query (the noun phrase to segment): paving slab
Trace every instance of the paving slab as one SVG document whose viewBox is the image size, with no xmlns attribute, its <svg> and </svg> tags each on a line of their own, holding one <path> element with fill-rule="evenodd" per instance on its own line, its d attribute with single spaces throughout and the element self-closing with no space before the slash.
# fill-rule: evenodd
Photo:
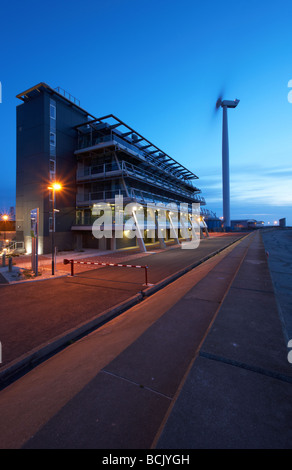
<svg viewBox="0 0 292 470">
<path fill-rule="evenodd" d="M 219 356 L 234 361 L 278 374 L 292 376 L 292 369 L 287 360 L 287 347 L 285 343 L 282 325 L 280 319 L 264 247 L 259 232 L 257 238 L 251 245 L 221 308 L 215 323 L 209 333 L 202 347 L 201 352 L 206 354 Z"/>
<path fill-rule="evenodd" d="M 273 293 L 265 292 L 264 296 L 258 291 L 231 288 L 219 313 L 201 349 L 201 352 L 211 357 L 216 356 L 226 361 L 243 364 L 247 367 L 260 370 L 265 370 L 272 374 L 286 375 L 292 378 L 292 371 L 290 365 L 287 360 L 287 348 L 285 344 L 281 324 L 279 318 L 275 317 L 275 311 L 277 314 L 277 307 Z"/>
<path fill-rule="evenodd" d="M 183 299 L 171 309 L 153 325 L 135 342 L 105 368 L 106 371 L 152 389 L 169 397 L 173 397 L 188 367 L 191 360 L 194 356 L 205 333 L 218 307 L 218 303 L 201 300 L 196 301 Z"/>
<path fill-rule="evenodd" d="M 190 372 L 180 394 L 156 445 L 156 449 L 291 449 L 292 434 L 291 423 L 291 385 L 280 380 L 221 362 L 199 356 Z"/>
<path fill-rule="evenodd" d="M 266 255 L 260 232 L 257 232 L 254 240 L 251 244 L 234 280 L 205 339 L 176 400 L 168 414 L 165 424 L 157 435 L 154 446 L 158 449 L 287 449 L 291 449 L 292 435 L 292 366 L 287 359 L 287 350 L 282 325 L 272 284 Z"/>
<path fill-rule="evenodd" d="M 123 380 L 107 373 L 101 372 L 50 421 L 32 438 L 21 448 L 26 449 L 142 449 L 150 447 L 155 433 L 169 406 L 170 399 L 127 380 Z"/>
</svg>

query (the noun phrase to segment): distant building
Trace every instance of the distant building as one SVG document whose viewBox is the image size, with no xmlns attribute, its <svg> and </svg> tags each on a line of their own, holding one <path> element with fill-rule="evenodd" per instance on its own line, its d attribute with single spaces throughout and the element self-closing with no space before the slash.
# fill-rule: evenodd
<svg viewBox="0 0 292 470">
<path fill-rule="evenodd" d="M 264 222 L 262 221 L 258 221 L 254 219 L 241 219 L 239 220 L 231 220 L 231 229 L 236 231 L 237 230 L 249 230 L 256 229 L 260 228 L 264 226 Z"/>
<path fill-rule="evenodd" d="M 279 226 L 282 227 L 286 227 L 286 218 L 283 218 L 279 219 Z"/>
<path fill-rule="evenodd" d="M 223 231 L 223 220 L 222 220 L 213 213 L 211 213 L 206 216 L 205 221 L 207 225 L 208 229 L 208 231 L 212 232 L 216 232 Z"/>
<path fill-rule="evenodd" d="M 30 251 L 31 237 L 30 214 L 32 209 L 39 208 L 39 252 L 49 253 L 51 249 L 51 234 L 53 217 L 55 217 L 55 242 L 59 250 L 90 248 L 115 249 L 136 245 L 138 241 L 126 238 L 96 239 L 92 233 L 92 225 L 96 217 L 94 210 L 100 202 L 105 202 L 112 207 L 116 195 L 123 195 L 124 203 L 137 202 L 146 208 L 147 203 L 184 203 L 205 205 L 205 201 L 194 182 L 198 177 L 118 118 L 112 115 L 98 118 L 81 108 L 78 100 L 60 89 L 53 89 L 45 83 L 41 83 L 16 96 L 23 102 L 17 108 L 17 167 L 16 190 L 16 222 L 17 240 L 25 242 L 26 250 Z M 48 188 L 52 181 L 62 182 L 63 190 L 56 194 L 56 210 L 53 214 L 52 193 Z M 208 216 L 208 211 L 202 207 L 201 215 Z M 169 239 L 169 230 L 165 230 L 165 240 Z M 144 234 L 147 243 L 146 230 Z"/>
</svg>

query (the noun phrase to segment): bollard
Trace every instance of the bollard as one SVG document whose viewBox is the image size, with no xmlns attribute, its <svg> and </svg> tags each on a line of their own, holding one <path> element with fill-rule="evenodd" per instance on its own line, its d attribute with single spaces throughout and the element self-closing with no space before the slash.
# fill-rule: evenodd
<svg viewBox="0 0 292 470">
<path fill-rule="evenodd" d="M 70 260 L 71 266 L 71 276 L 74 276 L 74 261 L 72 260 Z"/>
<path fill-rule="evenodd" d="M 5 253 L 3 253 L 2 256 L 2 267 L 5 267 L 6 266 L 5 259 Z"/>
<path fill-rule="evenodd" d="M 12 257 L 9 257 L 9 259 L 8 264 L 9 262 L 8 268 L 9 272 L 12 272 Z"/>
<path fill-rule="evenodd" d="M 148 266 L 144 266 L 145 272 L 145 283 L 146 287 L 148 284 L 148 278 L 147 274 Z"/>
</svg>

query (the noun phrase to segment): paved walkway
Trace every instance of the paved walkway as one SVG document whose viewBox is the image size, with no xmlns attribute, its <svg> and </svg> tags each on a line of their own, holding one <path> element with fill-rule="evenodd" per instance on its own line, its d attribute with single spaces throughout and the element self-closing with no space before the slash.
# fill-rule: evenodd
<svg viewBox="0 0 292 470">
<path fill-rule="evenodd" d="M 2 363 L 0 369 L 0 385 L 5 371 L 14 373 L 15 368 L 30 361 L 34 362 L 39 359 L 41 354 L 51 353 L 52 349 L 57 348 L 73 340 L 117 314 L 121 310 L 141 301 L 142 297 L 162 285 L 165 279 L 183 272 L 203 259 L 224 248 L 239 238 L 235 236 L 221 237 L 201 241 L 200 246 L 194 250 L 184 250 L 177 248 L 145 255 L 138 253 L 133 264 L 140 265 L 148 264 L 148 282 L 156 285 L 152 287 L 145 286 L 145 270 L 110 267 L 99 267 L 89 271 L 87 265 L 75 265 L 75 271 L 78 272 L 77 266 L 81 266 L 81 272 L 75 277 L 68 276 L 42 281 L 37 280 L 0 286 L 0 340 L 2 344 Z M 123 262 L 127 264 L 132 262 L 129 258 L 125 258 Z M 68 273 L 71 267 L 67 265 Z"/>
<path fill-rule="evenodd" d="M 213 325 L 200 349 L 198 356 L 190 369 L 187 379 L 157 444 L 157 448 L 239 448 L 292 449 L 292 365 L 288 363 L 285 333 L 280 319 L 263 243 L 259 231 L 247 253 L 221 307 Z"/>
<path fill-rule="evenodd" d="M 291 448 L 292 437 L 291 420 L 292 369 L 287 360 L 287 350 L 260 232 L 256 232 L 206 262 L 147 299 L 42 364 L 2 391 L 0 399 L 0 448 L 13 448 L 183 449 L 210 448 Z"/>
<path fill-rule="evenodd" d="M 281 320 L 283 324 L 283 328 L 285 333 L 285 337 L 287 342 L 292 338 L 292 228 L 286 228 L 284 229 L 268 230 L 263 233 L 263 241 L 268 257 L 268 263 L 272 279 Z"/>
</svg>

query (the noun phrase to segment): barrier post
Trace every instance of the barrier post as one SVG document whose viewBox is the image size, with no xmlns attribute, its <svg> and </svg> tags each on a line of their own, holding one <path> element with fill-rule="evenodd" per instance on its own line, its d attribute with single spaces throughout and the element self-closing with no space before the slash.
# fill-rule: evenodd
<svg viewBox="0 0 292 470">
<path fill-rule="evenodd" d="M 74 261 L 72 260 L 70 260 L 71 268 L 71 276 L 74 276 Z"/>
<path fill-rule="evenodd" d="M 145 272 L 145 281 L 146 287 L 148 284 L 148 276 L 147 269 L 148 271 L 148 266 L 144 266 Z"/>
<path fill-rule="evenodd" d="M 73 267 L 74 261 L 72 260 L 64 259 L 63 261 L 64 265 L 70 264 L 71 266 L 71 276 L 74 276 L 74 265 Z"/>
</svg>

